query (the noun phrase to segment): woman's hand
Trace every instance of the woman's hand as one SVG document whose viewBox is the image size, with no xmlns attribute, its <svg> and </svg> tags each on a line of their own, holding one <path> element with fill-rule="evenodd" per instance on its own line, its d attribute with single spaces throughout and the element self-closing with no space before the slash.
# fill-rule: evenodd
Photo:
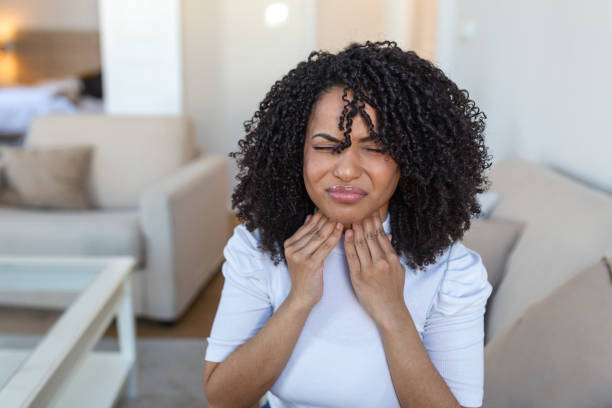
<svg viewBox="0 0 612 408">
<path fill-rule="evenodd" d="M 390 237 L 385 234 L 379 215 L 377 210 L 361 223 L 353 223 L 353 229 L 345 231 L 345 250 L 353 287 L 360 302 L 378 326 L 389 324 L 406 307 L 404 297 L 405 270 L 390 242 Z"/>
<path fill-rule="evenodd" d="M 305 224 L 301 227 L 289 238 L 284 243 L 285 254 L 291 279 L 291 288 L 288 298 L 307 308 L 311 309 L 321 298 L 323 293 L 323 262 L 339 241 L 342 235 L 343 225 L 327 218 L 319 211 L 313 216 L 309 215 L 306 219 Z"/>
</svg>

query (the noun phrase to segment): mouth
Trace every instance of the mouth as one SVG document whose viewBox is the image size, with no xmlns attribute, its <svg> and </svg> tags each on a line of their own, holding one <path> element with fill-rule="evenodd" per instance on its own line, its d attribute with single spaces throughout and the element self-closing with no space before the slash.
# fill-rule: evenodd
<svg viewBox="0 0 612 408">
<path fill-rule="evenodd" d="M 335 200 L 342 203 L 354 203 L 360 200 L 368 194 L 365 191 L 357 187 L 353 186 L 332 186 L 326 190 L 329 195 Z"/>
</svg>

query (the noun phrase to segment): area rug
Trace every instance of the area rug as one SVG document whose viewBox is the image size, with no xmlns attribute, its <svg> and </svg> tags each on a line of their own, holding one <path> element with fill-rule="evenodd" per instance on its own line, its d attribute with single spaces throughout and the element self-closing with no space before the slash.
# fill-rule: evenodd
<svg viewBox="0 0 612 408">
<path fill-rule="evenodd" d="M 206 343 L 204 339 L 191 339 L 143 338 L 137 340 L 137 349 L 139 373 L 139 396 L 132 400 L 124 396 L 116 403 L 115 408 L 165 408 L 169 407 L 200 408 L 208 406 L 202 387 L 203 380 L 204 358 Z M 41 340 L 39 335 L 10 335 L 0 334 L 0 348 L 32 348 Z M 102 338 L 93 350 L 118 350 L 117 340 L 113 338 Z"/>
</svg>

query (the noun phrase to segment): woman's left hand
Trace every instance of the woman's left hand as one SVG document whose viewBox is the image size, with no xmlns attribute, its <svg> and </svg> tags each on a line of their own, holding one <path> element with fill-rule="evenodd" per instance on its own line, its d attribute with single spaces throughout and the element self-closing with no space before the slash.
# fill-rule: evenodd
<svg viewBox="0 0 612 408">
<path fill-rule="evenodd" d="M 346 230 L 344 245 L 353 288 L 360 302 L 378 326 L 390 324 L 406 307 L 404 297 L 405 269 L 401 264 L 398 256 L 390 242 L 390 237 L 385 234 L 378 212 L 376 211 L 360 223 L 353 223 L 353 230 Z"/>
</svg>

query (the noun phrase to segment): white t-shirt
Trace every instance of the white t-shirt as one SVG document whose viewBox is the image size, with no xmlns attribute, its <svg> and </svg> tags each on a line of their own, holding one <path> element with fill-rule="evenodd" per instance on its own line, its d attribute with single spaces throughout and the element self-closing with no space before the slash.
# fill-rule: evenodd
<svg viewBox="0 0 612 408">
<path fill-rule="evenodd" d="M 376 326 L 354 294 L 346 261 L 343 237 L 324 262 L 324 290 L 322 298 L 311 311 L 289 360 L 278 379 L 266 395 L 272 408 L 299 407 L 399 407 L 386 359 L 381 338 Z M 477 407 L 482 406 L 484 378 L 484 313 L 487 300 L 492 291 L 481 257 L 460 242 L 455 242 L 424 272 L 409 268 L 400 256 L 406 271 L 404 291 L 406 304 L 429 356 L 455 397 L 462 406 Z M 258 249 L 259 229 L 251 233 L 241 224 L 236 227 L 224 250 L 225 262 L 222 269 L 225 279 L 220 302 L 207 344 L 205 359 L 214 362 L 221 362 L 240 345 L 256 334 L 286 298 L 291 286 L 289 271 L 283 262 L 275 266 L 268 254 Z M 390 218 L 388 213 L 382 226 L 390 234 Z"/>
</svg>

